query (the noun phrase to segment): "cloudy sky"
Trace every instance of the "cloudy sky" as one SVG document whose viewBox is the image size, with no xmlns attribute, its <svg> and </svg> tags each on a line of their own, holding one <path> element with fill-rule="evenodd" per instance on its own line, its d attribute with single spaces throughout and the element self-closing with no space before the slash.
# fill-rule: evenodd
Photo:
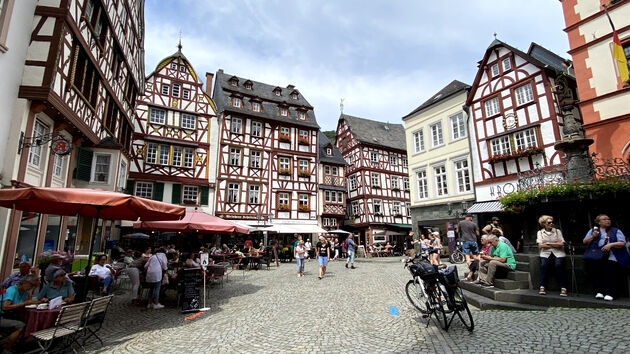
<svg viewBox="0 0 630 354">
<path fill-rule="evenodd" d="M 146 62 L 147 74 L 152 71 L 160 60 L 175 52 L 180 29 L 184 53 L 200 75 L 222 68 L 227 73 L 278 86 L 295 85 L 315 109 L 316 117 L 323 130 L 335 130 L 339 112 L 340 99 L 345 98 L 345 113 L 371 119 L 400 123 L 401 118 L 454 79 L 471 84 L 476 72 L 476 65 L 497 32 L 497 38 L 525 51 L 533 41 L 568 59 L 568 44 L 560 2 L 556 0 L 453 0 L 431 1 L 397 0 L 147 0 L 146 5 Z"/>
</svg>

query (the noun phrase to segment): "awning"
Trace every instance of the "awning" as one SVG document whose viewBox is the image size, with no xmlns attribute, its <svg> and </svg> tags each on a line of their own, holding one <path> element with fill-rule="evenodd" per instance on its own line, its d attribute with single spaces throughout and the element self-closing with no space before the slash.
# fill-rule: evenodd
<svg viewBox="0 0 630 354">
<path fill-rule="evenodd" d="M 398 228 L 411 229 L 412 227 L 412 225 L 410 224 L 387 224 L 387 226 L 395 227 Z"/>
<path fill-rule="evenodd" d="M 306 234 L 313 233 L 327 233 L 327 231 L 323 229 L 316 225 L 304 224 L 276 224 L 271 226 L 265 227 L 260 227 L 250 226 L 254 229 L 250 231 L 263 231 L 281 233 L 291 233 L 289 234 L 300 233 Z"/>
<path fill-rule="evenodd" d="M 474 204 L 469 208 L 468 208 L 466 212 L 469 213 L 483 213 L 498 212 L 502 212 L 503 210 L 502 204 L 498 201 L 487 201 L 485 202 L 479 202 Z"/>
</svg>

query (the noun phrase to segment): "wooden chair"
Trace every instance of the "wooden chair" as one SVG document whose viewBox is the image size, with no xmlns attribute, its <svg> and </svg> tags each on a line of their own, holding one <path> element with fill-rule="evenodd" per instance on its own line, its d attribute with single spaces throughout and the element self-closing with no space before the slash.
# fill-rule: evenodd
<svg viewBox="0 0 630 354">
<path fill-rule="evenodd" d="M 101 329 L 105 316 L 105 315 L 114 295 L 110 295 L 98 298 L 91 301 L 84 317 L 82 326 L 84 335 L 83 346 L 89 338 L 95 336 L 103 347 L 103 343 L 101 339 L 96 333 Z"/>
<path fill-rule="evenodd" d="M 39 346 L 43 352 L 47 352 L 50 347 L 56 339 L 64 337 L 66 343 L 62 351 L 69 347 L 74 343 L 78 344 L 83 349 L 83 345 L 76 340 L 81 333 L 83 328 L 83 317 L 90 302 L 82 302 L 84 303 L 75 304 L 62 307 L 58 315 L 53 327 L 32 333 L 32 335 L 37 341 Z"/>
</svg>

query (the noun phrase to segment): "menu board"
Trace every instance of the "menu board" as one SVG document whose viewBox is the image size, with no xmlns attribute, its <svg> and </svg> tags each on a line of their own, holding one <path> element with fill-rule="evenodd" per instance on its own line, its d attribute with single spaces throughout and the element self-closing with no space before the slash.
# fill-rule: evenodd
<svg viewBox="0 0 630 354">
<path fill-rule="evenodd" d="M 195 312 L 199 310 L 200 306 L 200 295 L 201 273 L 199 269 L 184 269 L 181 273 L 181 284 L 182 288 L 181 311 L 182 313 L 189 312 Z"/>
</svg>

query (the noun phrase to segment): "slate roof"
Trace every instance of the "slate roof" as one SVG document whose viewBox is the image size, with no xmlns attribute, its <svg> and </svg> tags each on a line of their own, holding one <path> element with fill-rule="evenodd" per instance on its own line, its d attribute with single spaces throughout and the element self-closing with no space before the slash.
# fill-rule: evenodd
<svg viewBox="0 0 630 354">
<path fill-rule="evenodd" d="M 400 124 L 396 124 L 388 123 L 342 114 L 339 120 L 345 120 L 354 138 L 363 143 L 378 146 L 406 151 L 406 139 L 404 127 Z"/>
<path fill-rule="evenodd" d="M 563 58 L 556 54 L 541 46 L 534 42 L 532 42 L 528 51 L 528 53 L 531 57 L 535 58 L 544 64 L 548 65 L 552 67 L 557 70 L 574 77 L 574 73 L 573 70 L 568 70 L 571 61 Z"/>
<path fill-rule="evenodd" d="M 324 163 L 330 163 L 335 164 L 346 165 L 346 162 L 338 148 L 333 144 L 330 141 L 326 135 L 320 130 L 318 133 L 318 161 Z M 333 156 L 326 155 L 326 147 L 332 146 Z"/>
<path fill-rule="evenodd" d="M 464 90 L 470 90 L 470 85 L 464 83 L 457 80 L 453 80 L 453 81 L 443 88 L 429 99 L 423 103 L 409 114 L 405 115 L 402 119 L 405 120 L 411 116 L 436 104 L 443 101 L 460 92 Z"/>
<path fill-rule="evenodd" d="M 213 99 L 217 106 L 218 112 L 231 112 L 241 114 L 246 114 L 253 117 L 281 122 L 289 122 L 295 125 L 318 129 L 319 125 L 317 123 L 313 108 L 298 90 L 291 86 L 283 88 L 224 73 L 221 69 L 215 74 L 215 82 L 213 90 Z M 234 96 L 242 98 L 243 104 L 243 108 L 236 108 L 231 106 L 231 98 Z M 260 102 L 262 107 L 262 112 L 254 112 L 250 109 L 252 100 Z M 280 117 L 279 110 L 281 105 L 286 105 L 289 110 L 289 117 Z M 298 120 L 298 109 L 306 111 L 307 117 L 306 121 Z M 239 81 L 237 87 L 230 85 L 230 79 L 235 78 Z M 252 89 L 247 89 L 243 86 L 246 81 L 252 84 Z M 276 96 L 273 91 L 277 88 L 281 89 L 281 96 Z M 299 93 L 297 100 L 290 97 L 293 92 Z"/>
</svg>

